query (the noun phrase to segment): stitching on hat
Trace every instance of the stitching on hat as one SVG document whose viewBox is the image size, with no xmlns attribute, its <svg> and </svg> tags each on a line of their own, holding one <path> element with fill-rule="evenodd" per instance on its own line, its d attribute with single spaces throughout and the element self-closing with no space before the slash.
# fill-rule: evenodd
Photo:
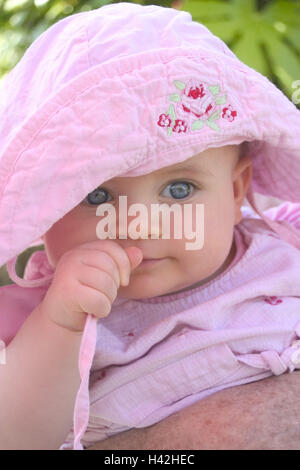
<svg viewBox="0 0 300 470">
<path fill-rule="evenodd" d="M 217 132 L 221 132 L 222 119 L 226 119 L 232 123 L 237 116 L 237 111 L 227 101 L 227 95 L 221 92 L 221 87 L 217 84 L 208 84 L 196 78 L 190 78 L 186 84 L 179 80 L 174 80 L 174 86 L 180 91 L 169 96 L 170 105 L 165 113 L 160 114 L 157 124 L 161 127 L 166 127 L 168 136 L 172 135 L 173 132 L 178 133 L 190 133 L 202 129 L 205 125 Z"/>
</svg>

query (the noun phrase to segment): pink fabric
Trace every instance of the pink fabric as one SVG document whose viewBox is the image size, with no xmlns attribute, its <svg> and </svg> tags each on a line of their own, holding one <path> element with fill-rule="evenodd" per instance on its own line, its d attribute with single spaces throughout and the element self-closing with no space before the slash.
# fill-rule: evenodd
<svg viewBox="0 0 300 470">
<path fill-rule="evenodd" d="M 33 255 L 22 281 L 15 274 L 14 267 L 17 256 L 34 243 L 57 221 L 77 205 L 92 191 L 108 179 L 118 176 L 138 176 L 187 159 L 209 148 L 249 141 L 249 152 L 253 159 L 253 179 L 247 195 L 251 204 L 262 220 L 243 222 L 249 253 L 253 245 L 253 259 L 244 258 L 212 287 L 199 291 L 204 297 L 187 297 L 180 306 L 192 328 L 204 330 L 200 338 L 186 323 L 188 341 L 179 354 L 177 337 L 162 338 L 162 350 L 154 347 L 142 362 L 137 357 L 132 366 L 132 377 L 145 367 L 148 372 L 146 379 L 137 378 L 134 387 L 149 400 L 142 404 L 128 397 L 127 406 L 120 391 L 113 392 L 111 381 L 121 390 L 120 376 L 114 379 L 114 373 L 125 368 L 108 368 L 107 413 L 94 409 L 93 388 L 89 422 L 88 374 L 95 357 L 96 337 L 107 337 L 105 326 L 89 316 L 86 323 L 78 364 L 82 378 L 74 410 L 74 449 L 82 449 L 81 438 L 86 442 L 93 426 L 98 430 L 100 413 L 102 425 L 113 433 L 125 426 L 143 425 L 161 417 L 160 412 L 180 395 L 177 407 L 188 402 L 201 390 L 214 390 L 226 381 L 226 369 L 235 376 L 236 353 L 233 346 L 238 340 L 221 327 L 241 319 L 248 321 L 247 311 L 253 314 L 252 304 L 258 306 L 262 295 L 262 322 L 266 316 L 265 309 L 290 311 L 299 294 L 299 284 L 294 281 L 300 236 L 297 230 L 266 218 L 255 205 L 252 191 L 300 204 L 300 157 L 299 110 L 268 79 L 241 62 L 220 39 L 210 33 L 206 27 L 194 21 L 189 13 L 154 5 L 144 6 L 123 2 L 70 16 L 56 23 L 37 38 L 5 79 L 0 94 L 0 266 L 6 263 L 11 279 L 18 284 L 1 288 L 0 337 L 9 342 L 26 317 L 41 300 L 52 278 L 51 267 L 42 253 Z M 154 312 L 152 325 L 143 325 L 145 331 L 121 357 L 129 357 L 135 349 L 146 352 L 165 333 L 181 328 L 181 313 L 160 319 L 164 307 Z M 291 325 L 277 327 L 275 318 L 274 329 L 278 328 L 278 343 L 261 342 L 262 353 L 258 359 L 248 357 L 247 361 L 257 360 L 266 375 L 285 369 L 277 357 L 282 348 L 288 348 L 295 333 Z M 169 356 L 169 373 L 186 377 L 173 397 L 167 383 L 160 389 L 154 386 Z M 134 314 L 157 303 L 142 303 L 126 317 L 140 321 Z M 116 351 L 110 350 L 102 358 L 115 356 L 120 362 L 117 339 L 110 338 L 115 340 Z M 221 365 L 210 380 L 211 365 L 218 357 Z M 153 391 L 153 397 L 148 397 L 143 387 L 148 381 Z M 189 354 L 195 354 L 195 367 L 186 366 Z M 197 362 L 206 373 L 199 382 L 197 376 Z M 117 398 L 123 405 L 123 412 L 115 409 Z M 109 315 L 109 322 L 118 317 L 117 310 Z M 261 338 L 261 326 L 252 333 Z M 105 396 L 99 396 L 95 403 L 103 404 Z M 277 259 L 281 262 L 280 269 L 273 271 Z M 135 412 L 129 420 L 129 411 L 132 403 Z M 222 312 L 227 312 L 229 318 L 221 320 Z M 272 356 L 277 365 L 268 366 Z M 164 389 L 168 392 L 165 403 L 162 394 Z M 194 312 L 201 303 L 201 315 Z M 273 259 L 273 250 L 278 251 L 278 258 Z M 250 342 L 246 354 L 252 355 Z M 239 368 L 246 368 L 238 358 Z M 210 300 L 204 296 L 215 294 Z M 242 260 L 247 259 L 247 270 Z M 284 345 L 279 339 L 284 334 Z"/>
<path fill-rule="evenodd" d="M 300 157 L 299 110 L 268 79 L 238 60 L 226 45 L 201 24 L 193 21 L 190 13 L 153 5 L 143 6 L 124 2 L 69 16 L 56 23 L 37 38 L 27 50 L 21 60 L 4 79 L 0 102 L 0 229 L 1 237 L 0 266 L 22 252 L 99 185 L 115 176 L 138 176 L 184 160 L 212 147 L 249 142 L 249 151 L 254 160 L 252 185 L 254 191 L 294 202 L 300 202 Z M 185 131 L 170 131 L 172 127 L 162 127 L 161 117 L 167 113 L 172 104 L 178 121 L 183 121 Z M 201 116 L 206 101 L 219 116 Z M 205 90 L 204 103 L 194 91 Z M 235 115 L 228 113 L 228 105 L 234 110 Z"/>
<path fill-rule="evenodd" d="M 235 258 L 226 271 L 205 285 L 179 294 L 136 301 L 117 298 L 108 317 L 96 322 L 97 338 L 91 334 L 82 344 L 88 350 L 81 375 L 83 379 L 76 400 L 78 415 L 74 412 L 74 424 L 60 450 L 86 447 L 128 429 L 149 426 L 215 392 L 225 388 L 262 379 L 272 375 L 277 375 L 300 368 L 300 343 L 293 344 L 300 339 L 300 284 L 299 277 L 300 251 L 272 232 L 263 220 L 249 208 L 243 207 L 243 221 L 234 230 L 237 250 Z M 0 301 L 3 306 L 0 319 L 0 329 L 7 332 L 2 338 L 8 342 L 14 336 L 24 320 L 41 300 L 48 287 L 26 288 L 12 285 L 0 288 Z M 287 222 L 300 231 L 300 205 L 287 202 L 263 213 L 273 219 Z M 28 280 L 49 275 L 51 269 L 44 251 L 37 251 L 31 257 L 26 267 L 24 277 Z M 8 330 L 5 313 L 8 308 L 14 316 Z M 89 385 L 86 380 L 91 351 L 93 351 Z"/>
</svg>

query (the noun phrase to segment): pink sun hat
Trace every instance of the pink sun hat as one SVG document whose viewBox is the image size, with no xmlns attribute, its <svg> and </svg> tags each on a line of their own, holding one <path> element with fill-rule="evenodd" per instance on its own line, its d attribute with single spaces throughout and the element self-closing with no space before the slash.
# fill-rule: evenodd
<svg viewBox="0 0 300 470">
<path fill-rule="evenodd" d="M 5 263 L 13 282 L 24 287 L 42 286 L 52 281 L 53 273 L 50 269 L 41 280 L 23 280 L 15 274 L 15 265 L 18 255 L 29 247 L 42 242 L 41 237 L 51 226 L 83 200 L 91 192 L 105 181 L 118 176 L 139 176 L 185 160 L 209 148 L 248 142 L 247 152 L 253 158 L 253 177 L 247 195 L 250 204 L 277 235 L 300 249 L 300 234 L 286 223 L 271 221 L 257 207 L 253 192 L 293 202 L 300 202 L 300 112 L 290 100 L 265 77 L 241 62 L 224 43 L 204 26 L 194 21 L 189 13 L 155 5 L 145 6 L 128 3 L 117 3 L 90 11 L 71 15 L 53 25 L 36 39 L 19 62 L 5 78 L 1 89 L 0 112 L 0 232 L 1 236 L 0 267 Z M 89 406 L 88 377 L 96 343 L 96 319 L 88 314 L 80 351 L 79 366 L 82 380 L 74 408 L 74 449 L 82 449 L 80 441 L 87 424 Z"/>
</svg>

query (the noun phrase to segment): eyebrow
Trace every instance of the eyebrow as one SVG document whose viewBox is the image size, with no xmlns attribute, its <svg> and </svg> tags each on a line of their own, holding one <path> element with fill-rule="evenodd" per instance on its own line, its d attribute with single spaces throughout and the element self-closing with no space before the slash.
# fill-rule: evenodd
<svg viewBox="0 0 300 470">
<path fill-rule="evenodd" d="M 166 172 L 171 173 L 190 172 L 194 174 L 200 174 L 208 176 L 213 176 L 213 175 L 209 170 L 205 170 L 202 168 L 197 167 L 195 164 L 191 164 L 189 165 L 187 164 L 179 168 L 170 169 L 166 169 Z"/>
</svg>

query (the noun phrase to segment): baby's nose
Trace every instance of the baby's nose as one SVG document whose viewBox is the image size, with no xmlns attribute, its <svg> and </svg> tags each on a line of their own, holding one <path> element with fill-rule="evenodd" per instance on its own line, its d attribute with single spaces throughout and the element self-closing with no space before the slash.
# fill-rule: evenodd
<svg viewBox="0 0 300 470">
<path fill-rule="evenodd" d="M 151 213 L 147 207 L 143 206 L 136 211 L 129 209 L 129 215 L 123 217 L 119 217 L 117 224 L 117 238 L 121 239 L 124 238 L 129 238 L 135 240 L 140 238 L 145 239 L 159 239 L 161 235 L 161 230 L 159 220 L 156 220 L 152 217 L 151 219 Z"/>
</svg>

